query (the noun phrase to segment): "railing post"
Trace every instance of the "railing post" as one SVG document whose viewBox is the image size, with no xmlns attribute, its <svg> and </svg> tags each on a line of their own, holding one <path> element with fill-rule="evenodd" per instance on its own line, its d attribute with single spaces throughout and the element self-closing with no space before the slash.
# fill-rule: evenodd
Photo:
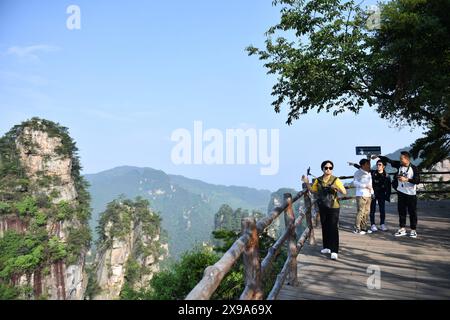
<svg viewBox="0 0 450 320">
<path fill-rule="evenodd" d="M 314 245 L 315 243 L 314 229 L 312 221 L 312 201 L 309 192 L 306 192 L 304 196 L 304 200 L 305 208 L 306 212 L 305 213 L 306 219 L 308 226 L 310 229 L 309 241 L 310 245 Z M 304 186 L 305 190 L 306 186 Z M 321 212 L 317 213 L 320 214 L 320 213 Z"/>
<path fill-rule="evenodd" d="M 245 288 L 240 297 L 241 300 L 261 300 L 263 297 L 261 275 L 261 264 L 259 254 L 259 240 L 256 225 L 256 221 L 254 217 L 246 217 L 241 220 L 243 234 L 247 233 L 249 236 L 249 240 L 243 252 L 243 260 L 245 276 Z"/>
<path fill-rule="evenodd" d="M 295 217 L 292 204 L 292 195 L 289 193 L 284 193 L 284 201 L 288 202 L 288 207 L 286 208 L 284 216 L 285 218 L 285 222 L 286 230 L 289 230 L 288 245 L 288 254 L 292 257 L 289 268 L 288 279 L 287 284 L 294 286 L 298 286 L 297 273 L 297 254 L 298 256 L 296 243 L 295 224 Z"/>
<path fill-rule="evenodd" d="M 314 228 L 312 224 L 312 212 L 311 214 L 312 207 L 312 203 L 311 198 L 308 193 L 305 194 L 306 216 L 306 222 L 308 223 L 309 231 L 310 229 L 309 238 L 309 244 L 314 245 L 316 244 L 316 238 L 314 235 Z"/>
</svg>

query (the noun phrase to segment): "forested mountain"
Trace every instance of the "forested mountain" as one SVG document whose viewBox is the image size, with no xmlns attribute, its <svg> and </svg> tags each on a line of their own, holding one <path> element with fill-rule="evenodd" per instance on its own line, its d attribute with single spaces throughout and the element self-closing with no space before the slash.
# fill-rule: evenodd
<svg viewBox="0 0 450 320">
<path fill-rule="evenodd" d="M 223 203 L 238 208 L 266 212 L 268 202 L 270 198 L 270 191 L 244 187 L 215 185 L 177 175 L 169 175 L 160 170 L 127 166 L 123 166 L 95 174 L 84 175 L 90 184 L 89 191 L 92 196 L 93 215 L 90 223 L 92 229 L 96 227 L 99 217 L 99 213 L 105 210 L 106 204 L 121 195 L 131 198 L 139 196 L 150 201 L 151 208 L 160 213 L 162 220 L 162 228 L 167 231 L 170 256 L 177 258 L 180 253 L 190 249 L 197 244 L 209 241 L 214 227 L 214 215 Z"/>
</svg>

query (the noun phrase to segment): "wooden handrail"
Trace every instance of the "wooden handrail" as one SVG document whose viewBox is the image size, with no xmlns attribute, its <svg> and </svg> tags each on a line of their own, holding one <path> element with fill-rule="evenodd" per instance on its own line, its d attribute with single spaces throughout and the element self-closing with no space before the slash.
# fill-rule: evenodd
<svg viewBox="0 0 450 320">
<path fill-rule="evenodd" d="M 221 258 L 221 259 L 212 266 L 207 267 L 204 272 L 204 275 L 200 282 L 193 288 L 191 292 L 187 295 L 186 300 L 206 300 L 210 298 L 220 284 L 225 275 L 228 273 L 234 264 L 239 258 L 243 252 L 249 240 L 249 233 L 244 233 L 241 237 L 236 240 L 233 244 Z"/>
<path fill-rule="evenodd" d="M 284 198 L 284 202 L 282 206 L 274 208 L 270 214 L 265 217 L 264 217 L 257 222 L 257 227 L 258 233 L 260 233 L 264 231 L 267 227 L 271 225 L 274 220 L 279 217 L 280 214 L 285 211 L 288 206 L 288 204 Z M 296 196 L 292 199 L 292 203 L 293 203 L 300 199 L 300 198 L 308 191 L 305 190 L 298 192 Z"/>
<path fill-rule="evenodd" d="M 267 300 L 275 300 L 278 295 L 280 291 L 282 286 L 286 279 L 288 274 L 290 265 L 291 265 L 291 261 L 293 260 L 291 255 L 289 254 L 287 259 L 283 266 L 283 267 L 281 271 L 277 276 L 275 283 L 267 298 Z"/>
<path fill-rule="evenodd" d="M 297 254 L 296 245 L 295 222 L 295 217 L 292 205 L 292 198 L 290 193 L 284 195 L 285 199 L 288 204 L 288 206 L 285 212 L 285 226 L 288 231 L 288 254 L 291 258 L 290 261 L 288 279 L 288 284 L 295 286 L 297 285 Z"/>
<path fill-rule="evenodd" d="M 276 297 L 281 287 L 288 276 L 288 283 L 292 285 L 297 285 L 297 264 L 296 260 L 298 253 L 298 244 L 295 231 L 297 225 L 301 223 L 304 215 L 308 220 L 308 234 L 305 238 L 309 238 L 312 230 L 311 215 L 311 208 L 312 204 L 310 199 L 308 190 L 304 189 L 296 194 L 294 198 L 290 193 L 284 194 L 284 200 L 282 206 L 274 208 L 269 215 L 257 221 L 252 217 L 243 218 L 241 222 L 242 230 L 242 234 L 215 264 L 206 268 L 203 277 L 186 297 L 186 300 L 205 300 L 210 298 L 218 287 L 225 276 L 242 255 L 245 275 L 245 287 L 240 297 L 243 300 L 258 300 L 263 298 L 262 281 L 268 274 L 273 261 L 284 243 L 288 241 L 288 257 L 282 270 L 278 276 L 273 289 L 268 297 Z M 275 219 L 279 217 L 283 211 L 285 214 L 285 220 L 286 230 L 276 241 L 268 251 L 262 262 L 260 262 L 259 251 L 259 236 L 266 228 L 270 226 Z M 306 208 L 305 213 L 296 219 L 293 210 L 293 203 L 304 196 Z"/>
<path fill-rule="evenodd" d="M 292 272 L 295 272 L 295 283 L 290 283 L 290 285 L 297 286 L 299 285 L 297 277 L 297 264 L 296 257 L 303 247 L 307 239 L 311 237 L 311 232 L 313 228 L 308 226 L 303 232 L 299 239 L 295 244 L 295 256 L 289 253 L 288 257 L 281 271 L 278 275 L 275 283 L 272 289 L 267 298 L 267 300 L 275 300 L 278 296 L 279 293 L 288 275 L 292 276 Z M 292 264 L 295 263 L 295 267 L 293 269 Z"/>
<path fill-rule="evenodd" d="M 262 289 L 261 272 L 261 266 L 259 258 L 259 241 L 256 226 L 256 221 L 254 217 L 250 217 L 242 219 L 242 229 L 248 234 L 249 238 L 244 251 L 243 259 L 246 285 L 244 290 L 240 297 L 241 300 L 261 300 L 263 295 Z"/>
<path fill-rule="evenodd" d="M 268 274 L 272 265 L 273 260 L 274 260 L 282 246 L 288 238 L 289 236 L 290 230 L 285 230 L 285 231 L 282 236 L 280 236 L 274 244 L 268 250 L 268 252 L 261 263 L 261 267 L 262 279 L 264 280 L 265 278 Z"/>
</svg>

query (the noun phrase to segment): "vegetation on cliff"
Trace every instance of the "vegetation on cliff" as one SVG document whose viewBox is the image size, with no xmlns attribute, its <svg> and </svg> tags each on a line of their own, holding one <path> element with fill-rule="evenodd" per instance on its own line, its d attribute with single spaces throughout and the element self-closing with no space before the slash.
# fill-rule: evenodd
<svg viewBox="0 0 450 320">
<path fill-rule="evenodd" d="M 118 288 L 108 288 L 108 283 L 102 283 L 104 278 L 100 275 L 104 266 L 109 269 L 116 267 L 112 263 L 121 264 L 120 268 L 124 270 L 124 279 L 123 284 L 116 293 L 120 295 L 112 298 L 137 299 L 141 288 L 148 286 L 148 280 L 158 269 L 159 260 L 166 252 L 161 239 L 161 219 L 159 215 L 151 210 L 149 201 L 140 197 L 131 200 L 122 195 L 108 204 L 106 209 L 102 214 L 97 229 L 98 234 L 97 247 L 97 257 L 90 276 L 87 295 L 91 298 L 102 297 L 111 297 Z M 127 261 L 112 261 L 112 250 L 121 250 L 120 256 L 127 255 Z M 105 255 L 106 251 L 111 251 L 111 255 Z"/>
<path fill-rule="evenodd" d="M 10 299 L 22 296 L 19 280 L 24 274 L 28 279 L 33 273 L 35 277 L 48 274 L 50 265 L 55 262 L 61 261 L 68 265 L 72 264 L 79 260 L 81 254 L 86 251 L 90 244 L 90 232 L 87 222 L 90 217 L 89 196 L 86 183 L 80 174 L 80 163 L 75 143 L 70 137 L 66 128 L 47 120 L 34 118 L 14 127 L 0 139 L 0 299 Z M 70 159 L 71 167 L 71 177 L 74 183 L 77 197 L 74 201 L 58 200 L 60 195 L 56 188 L 52 188 L 60 183 L 58 176 L 51 176 L 46 174 L 45 170 L 40 171 L 36 176 L 31 176 L 22 163 L 18 146 L 22 147 L 26 156 L 35 155 L 39 146 L 31 139 L 32 132 L 46 132 L 48 137 L 60 139 L 54 154 L 42 160 L 46 161 L 53 157 Z M 52 232 L 61 229 L 62 222 L 70 222 L 68 229 L 63 231 L 67 233 L 67 238 L 64 242 Z M 40 289 L 36 288 L 34 294 L 36 299 L 40 294 Z"/>
</svg>

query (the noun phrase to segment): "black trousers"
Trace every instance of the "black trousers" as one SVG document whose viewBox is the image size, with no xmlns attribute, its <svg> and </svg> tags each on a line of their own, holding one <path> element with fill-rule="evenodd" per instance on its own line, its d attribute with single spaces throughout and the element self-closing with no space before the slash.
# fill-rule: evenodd
<svg viewBox="0 0 450 320">
<path fill-rule="evenodd" d="M 333 252 L 338 253 L 339 247 L 339 235 L 338 228 L 339 216 L 340 208 L 330 208 L 319 206 L 320 218 L 322 227 L 322 231 L 323 247 L 329 249 Z"/>
<path fill-rule="evenodd" d="M 372 198 L 370 212 L 370 217 L 371 225 L 374 225 L 375 223 L 375 217 L 376 207 L 376 203 L 378 203 L 380 214 L 380 225 L 383 224 L 385 224 L 385 199 L 381 197 L 373 199 Z"/>
<path fill-rule="evenodd" d="M 415 230 L 417 226 L 417 195 L 408 195 L 398 191 L 398 204 L 399 222 L 400 228 L 406 227 L 406 217 L 409 213 L 410 221 L 410 226 L 412 230 Z"/>
</svg>

